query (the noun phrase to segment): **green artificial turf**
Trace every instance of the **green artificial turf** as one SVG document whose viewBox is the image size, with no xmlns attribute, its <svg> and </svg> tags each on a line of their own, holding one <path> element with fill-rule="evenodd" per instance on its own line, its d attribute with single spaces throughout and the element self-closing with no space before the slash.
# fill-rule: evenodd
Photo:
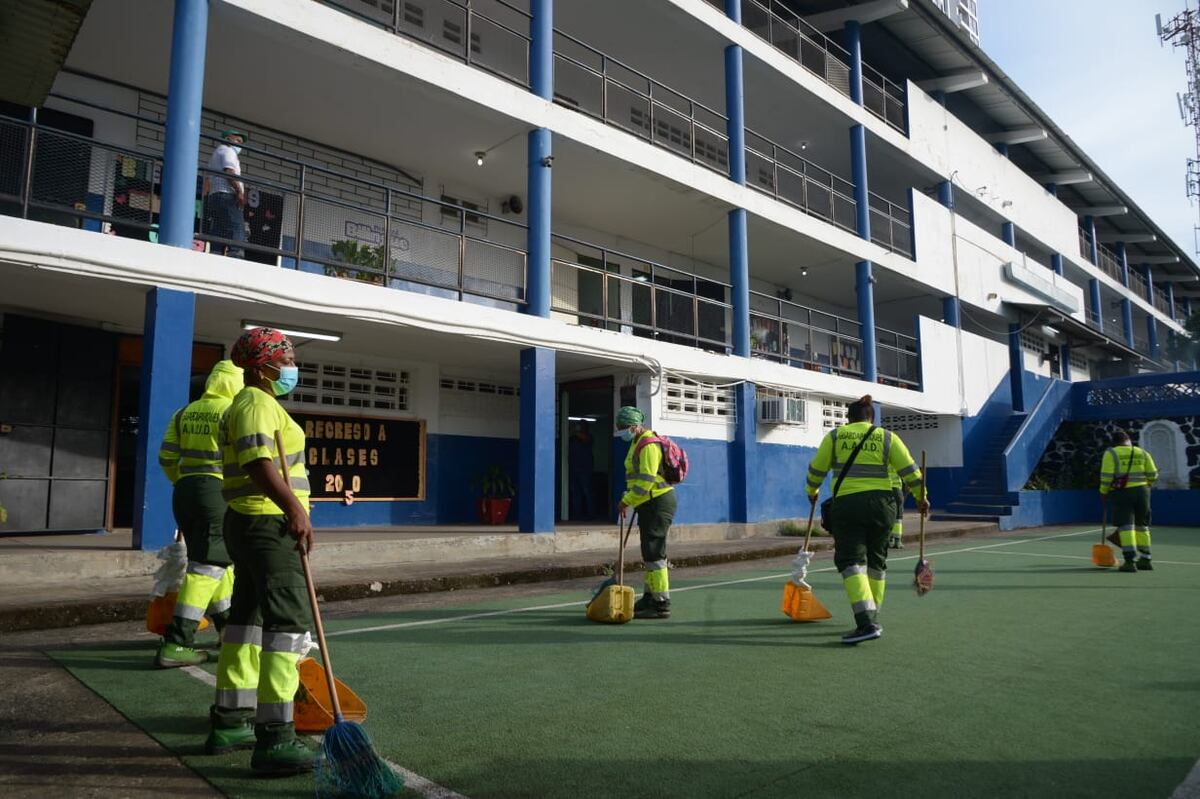
<svg viewBox="0 0 1200 799">
<path fill-rule="evenodd" d="M 779 611 L 782 578 L 675 592 L 672 619 L 608 626 L 587 622 L 579 605 L 331 637 L 335 666 L 369 706 L 367 728 L 384 756 L 467 797 L 639 797 L 954 796 L 1168 796 L 1200 755 L 1199 628 L 1192 616 L 1200 598 L 1200 529 L 1155 529 L 1155 559 L 1162 562 L 1153 573 L 1127 574 L 1094 569 L 1087 559 L 1097 534 L 954 552 L 994 542 L 950 543 L 930 552 L 937 576 L 933 593 L 918 599 L 910 589 L 915 546 L 898 554 L 882 616 L 884 639 L 851 648 L 838 643 L 852 621 L 837 575 L 827 570 L 809 578 L 835 619 L 809 626 L 789 622 Z M 183 673 L 149 671 L 149 646 L 144 641 L 51 653 L 81 680 L 231 796 L 309 796 L 308 778 L 269 782 L 246 777 L 247 754 L 207 759 L 200 752 L 212 690 Z M 331 632 L 571 601 L 579 596 L 511 600 L 470 607 L 340 619 L 330 624 Z M 749 570 L 723 578 L 675 579 L 675 588 L 769 575 Z"/>
</svg>

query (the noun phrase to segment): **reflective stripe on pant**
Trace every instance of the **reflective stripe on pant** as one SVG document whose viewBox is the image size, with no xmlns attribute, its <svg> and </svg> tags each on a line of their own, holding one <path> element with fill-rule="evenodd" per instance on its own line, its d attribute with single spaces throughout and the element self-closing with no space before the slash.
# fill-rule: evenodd
<svg viewBox="0 0 1200 799">
<path fill-rule="evenodd" d="M 890 489 L 857 493 L 836 499 L 833 512 L 838 521 L 834 532 L 835 548 L 834 563 L 842 576 L 847 596 L 859 626 L 874 622 L 886 587 L 887 552 L 888 536 L 895 522 L 896 508 L 895 494 Z"/>
<path fill-rule="evenodd" d="M 234 569 L 231 565 L 226 570 L 210 599 L 207 610 L 210 617 L 227 615 L 232 603 L 232 596 L 234 581 Z"/>
<path fill-rule="evenodd" d="M 211 608 L 214 598 L 231 593 L 233 576 L 223 534 L 223 522 L 226 505 L 221 495 L 222 480 L 207 476 L 193 476 L 180 479 L 174 486 L 172 508 L 177 525 L 185 540 L 189 559 L 187 570 L 179 591 L 173 619 L 164 632 L 164 640 L 184 646 L 193 646 L 198 624 L 206 611 L 211 615 L 220 612 Z"/>
<path fill-rule="evenodd" d="M 641 553 L 645 566 L 645 591 L 658 601 L 669 601 L 669 582 L 667 556 L 667 535 L 677 508 L 676 492 L 673 490 L 643 502 L 637 508 Z"/>
<path fill-rule="evenodd" d="M 231 510 L 226 513 L 225 536 L 239 578 L 234 582 L 229 621 L 218 661 L 217 716 L 232 708 L 223 702 L 233 700 L 246 701 L 250 688 L 255 690 L 255 705 L 240 704 L 240 708 L 256 707 L 256 731 L 259 747 L 294 738 L 293 700 L 300 683 L 297 668 L 301 643 L 310 625 L 311 615 L 300 558 L 285 530 L 284 516 L 249 516 Z"/>
<path fill-rule="evenodd" d="M 1126 560 L 1133 560 L 1139 556 L 1149 558 L 1151 509 L 1150 504 L 1150 489 L 1148 485 L 1111 491 L 1108 496 L 1108 501 L 1111 507 L 1113 524 L 1117 526 L 1123 554 Z"/>
</svg>

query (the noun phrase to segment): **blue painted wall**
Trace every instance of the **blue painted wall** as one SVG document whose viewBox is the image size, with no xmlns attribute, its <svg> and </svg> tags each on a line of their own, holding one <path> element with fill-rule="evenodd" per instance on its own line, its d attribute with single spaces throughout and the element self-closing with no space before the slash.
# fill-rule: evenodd
<svg viewBox="0 0 1200 799">
<path fill-rule="evenodd" d="M 475 502 L 478 493 L 471 483 L 492 464 L 499 464 L 516 481 L 518 453 L 517 439 L 508 439 L 430 434 L 426 442 L 426 498 L 422 501 L 396 502 L 357 502 L 350 506 L 332 502 L 313 503 L 312 518 L 316 528 L 392 525 L 478 524 Z M 517 505 L 515 498 L 508 523 L 516 524 Z"/>
<path fill-rule="evenodd" d="M 759 443 L 758 447 L 757 494 L 752 492 L 753 521 L 807 517 L 810 506 L 805 494 L 806 477 L 808 465 L 816 453 L 816 448 L 810 447 Z M 821 492 L 821 498 L 829 494 L 832 477 L 827 478 Z"/>
<path fill-rule="evenodd" d="M 1100 524 L 1102 511 L 1098 492 L 1091 490 L 1057 490 L 1053 491 L 1021 491 L 1019 505 L 1014 506 L 1012 518 L 1002 520 L 1003 529 L 1016 529 L 1055 524 Z M 1152 525 L 1185 526 L 1196 526 L 1200 520 L 1200 490 L 1152 490 Z"/>
</svg>

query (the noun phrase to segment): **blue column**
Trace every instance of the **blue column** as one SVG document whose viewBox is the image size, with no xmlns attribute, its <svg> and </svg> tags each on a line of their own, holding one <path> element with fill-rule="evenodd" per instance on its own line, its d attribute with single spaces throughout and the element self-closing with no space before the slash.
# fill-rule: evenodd
<svg viewBox="0 0 1200 799">
<path fill-rule="evenodd" d="M 1104 320 L 1100 287 L 1100 282 L 1096 277 L 1089 280 L 1090 311 L 1092 319 L 1096 322 L 1098 329 L 1103 330 L 1104 326 Z"/>
<path fill-rule="evenodd" d="M 1122 299 L 1121 304 L 1123 331 L 1126 342 L 1130 347 L 1134 347 L 1134 334 L 1132 308 L 1132 304 L 1130 299 L 1127 297 Z"/>
<path fill-rule="evenodd" d="M 953 211 L 955 207 L 953 185 L 951 181 L 947 180 L 938 183 L 938 193 L 937 198 L 939 203 L 945 207 Z"/>
<path fill-rule="evenodd" d="M 997 152 L 1001 155 L 1007 158 L 1009 155 L 1009 145 L 1003 142 L 999 142 L 994 145 Z"/>
<path fill-rule="evenodd" d="M 1002 240 L 1011 247 L 1016 247 L 1015 227 L 1014 223 L 1005 221 L 1007 222 L 1002 223 Z"/>
<path fill-rule="evenodd" d="M 1023 394 L 1023 357 L 1019 333 L 1021 326 L 1015 323 L 1010 323 L 1009 331 L 1010 383 L 1013 410 L 1020 413 L 1025 410 Z"/>
<path fill-rule="evenodd" d="M 961 327 L 960 310 L 960 303 L 959 298 L 952 296 L 945 296 L 942 301 L 942 312 L 943 322 L 948 325 L 955 327 Z"/>
<path fill-rule="evenodd" d="M 1185 317 L 1185 321 L 1190 318 L 1192 314 L 1191 301 L 1191 297 L 1182 297 L 1181 300 Z"/>
<path fill-rule="evenodd" d="M 725 0 L 725 10 L 726 14 L 731 20 L 740 25 L 742 23 L 741 4 L 741 0 Z"/>
<path fill-rule="evenodd" d="M 857 20 L 852 20 L 845 23 L 845 42 L 849 57 L 850 75 L 850 96 L 853 102 L 861 106 L 864 104 L 862 59 L 861 26 Z"/>
<path fill-rule="evenodd" d="M 555 484 L 556 372 L 555 351 L 548 348 L 536 347 L 522 350 L 520 354 L 520 427 L 518 481 L 518 523 L 520 532 L 533 533 L 553 533 L 555 526 Z"/>
<path fill-rule="evenodd" d="M 1145 280 L 1145 298 L 1152 306 L 1154 301 L 1153 280 L 1153 276 L 1152 267 L 1148 264 L 1143 263 L 1141 266 L 1141 271 Z"/>
<path fill-rule="evenodd" d="M 1168 313 L 1168 317 L 1177 321 L 1173 283 L 1169 282 L 1164 283 L 1169 308 Z"/>
<path fill-rule="evenodd" d="M 856 263 L 856 289 L 858 318 L 861 330 L 862 348 L 863 380 L 873 383 L 877 381 L 877 361 L 874 313 L 872 264 L 869 260 Z M 865 131 L 864 125 L 853 125 L 850 130 L 852 169 L 856 206 L 856 231 L 864 241 L 871 241 L 868 176 Z M 850 31 L 850 22 L 846 29 Z"/>
<path fill-rule="evenodd" d="M 1071 381 L 1071 370 L 1070 361 L 1071 353 L 1069 345 L 1060 345 L 1060 375 L 1061 379 Z"/>
<path fill-rule="evenodd" d="M 750 383 L 742 383 L 735 388 L 736 422 L 733 441 L 730 452 L 730 518 L 733 523 L 746 523 L 757 521 L 754 500 L 758 493 L 755 489 L 759 484 L 756 433 L 757 416 L 755 386 Z"/>
<path fill-rule="evenodd" d="M 1089 259 L 1093 265 L 1099 265 L 1098 242 L 1096 232 L 1095 220 L 1093 216 L 1089 215 L 1084 217 L 1084 226 L 1089 238 Z"/>
<path fill-rule="evenodd" d="M 1056 183 L 1046 183 L 1045 186 L 1046 191 L 1052 195 L 1052 196 L 1057 197 L 1058 187 Z"/>
<path fill-rule="evenodd" d="M 742 47 L 735 45 L 725 47 L 725 83 L 730 177 L 741 186 L 746 184 L 745 132 L 743 58 Z"/>
<path fill-rule="evenodd" d="M 1051 267 L 1054 273 L 1060 276 L 1064 274 L 1064 263 L 1062 253 L 1052 253 L 1051 258 Z"/>
<path fill-rule="evenodd" d="M 1129 265 L 1127 248 L 1125 242 L 1120 241 L 1116 243 L 1116 251 L 1121 268 L 1121 277 L 1122 285 L 1128 288 L 1130 284 L 1129 281 Z"/>
<path fill-rule="evenodd" d="M 528 197 L 527 260 L 526 304 L 523 309 L 525 313 L 545 317 L 550 316 L 551 300 L 551 266 L 552 184 L 551 166 L 552 156 L 552 136 L 549 129 L 539 128 L 528 133 L 527 193 Z"/>
<path fill-rule="evenodd" d="M 742 357 L 749 357 L 751 353 L 750 346 L 749 281 L 747 214 L 745 209 L 738 208 L 730 211 L 728 219 L 730 251 L 730 270 L 732 321 L 732 344 L 733 354 Z"/>
<path fill-rule="evenodd" d="M 541 98 L 552 101 L 554 94 L 553 23 L 553 0 L 530 0 L 530 37 L 529 54 L 531 91 Z"/>
<path fill-rule="evenodd" d="M 159 240 L 163 244 L 190 249 L 193 241 L 196 212 L 199 142 L 207 35 L 208 0 L 175 0 L 168 90 Z"/>
<path fill-rule="evenodd" d="M 134 489 L 133 547 L 147 551 L 159 549 L 173 540 L 176 525 L 172 509 L 172 486 L 157 464 L 158 452 L 162 437 L 173 413 L 188 402 L 194 324 L 195 298 L 194 293 L 155 287 L 147 292 L 145 303 L 143 357 L 140 373 L 139 416 Z"/>
<path fill-rule="evenodd" d="M 1155 317 L 1151 314 L 1147 314 L 1147 331 L 1150 354 L 1153 359 L 1159 357 L 1159 345 L 1157 331 L 1157 323 Z"/>
</svg>

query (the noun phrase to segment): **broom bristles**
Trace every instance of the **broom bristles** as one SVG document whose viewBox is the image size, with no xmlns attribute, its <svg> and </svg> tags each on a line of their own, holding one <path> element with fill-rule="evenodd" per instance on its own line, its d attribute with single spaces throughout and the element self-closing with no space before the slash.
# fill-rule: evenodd
<svg viewBox="0 0 1200 799">
<path fill-rule="evenodd" d="M 931 565 L 929 561 L 921 559 L 915 567 L 913 585 L 918 596 L 923 596 L 933 589 L 934 573 Z"/>
<path fill-rule="evenodd" d="M 399 795 L 404 789 L 404 779 L 379 757 L 364 729 L 356 723 L 343 721 L 335 724 L 324 733 L 322 745 L 322 756 L 318 762 L 315 777 L 317 797 L 344 797 L 348 799 L 388 799 Z"/>
</svg>

